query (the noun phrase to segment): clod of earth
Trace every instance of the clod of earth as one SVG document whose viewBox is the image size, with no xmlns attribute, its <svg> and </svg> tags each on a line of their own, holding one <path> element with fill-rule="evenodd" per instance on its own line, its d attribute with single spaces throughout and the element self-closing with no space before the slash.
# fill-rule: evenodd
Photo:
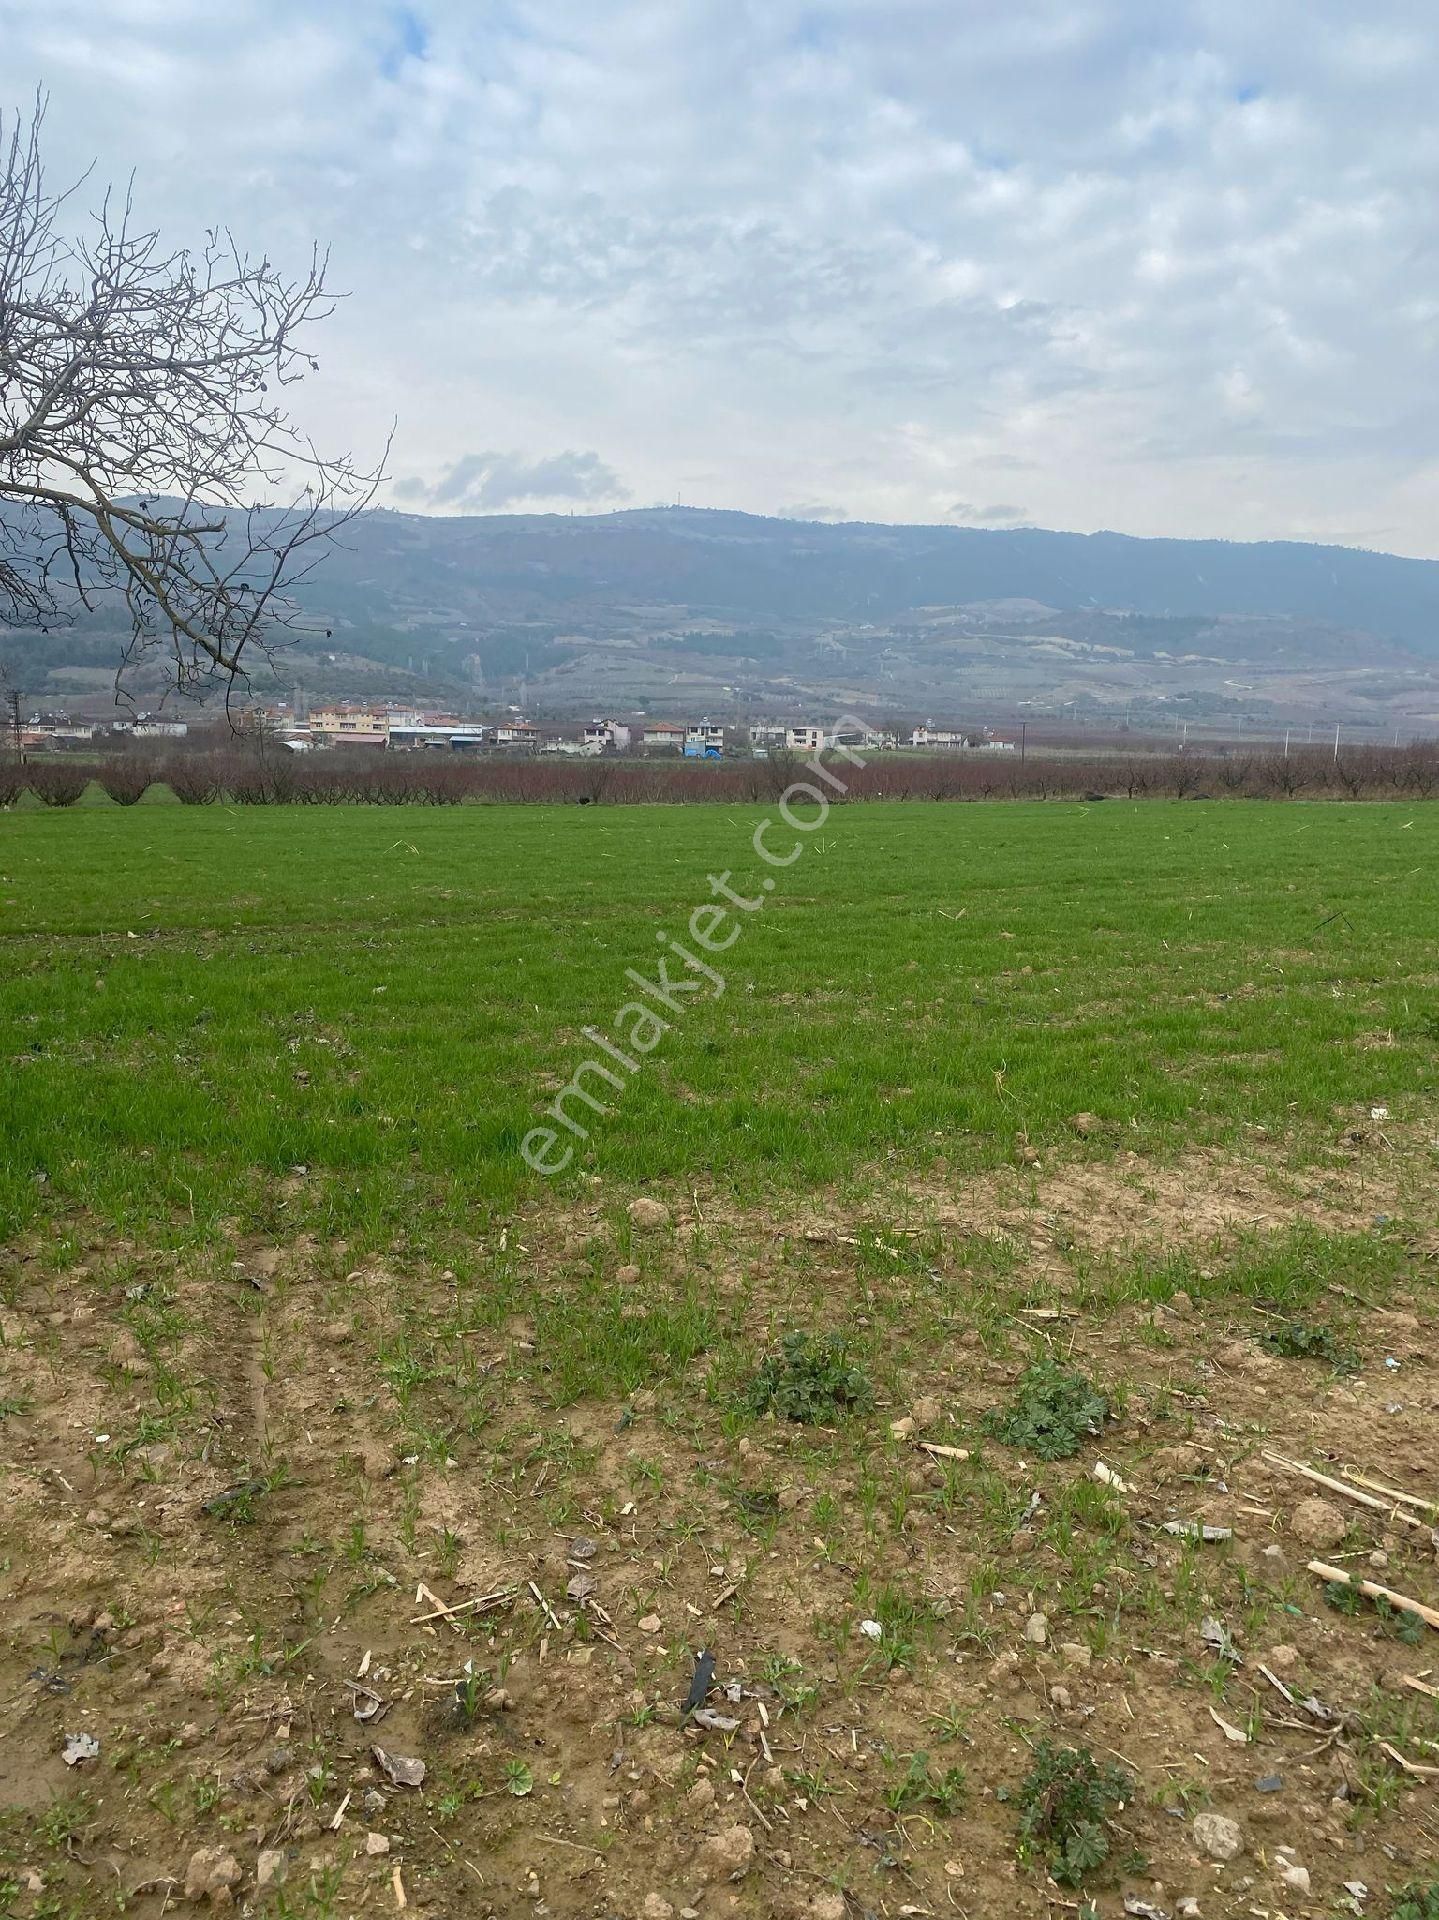
<svg viewBox="0 0 1439 1920">
<path fill-rule="evenodd" d="M 198 1848 L 190 1857 L 186 1872 L 184 1893 L 187 1901 L 196 1902 L 208 1899 L 214 1907 L 232 1905 L 234 1891 L 241 1883 L 242 1871 L 234 1855 L 219 1847 Z"/>
<path fill-rule="evenodd" d="M 748 1873 L 754 1858 L 755 1846 L 753 1835 L 748 1827 L 734 1825 L 707 1839 L 699 1849 L 696 1865 L 700 1879 L 706 1883 L 737 1881 Z"/>
<path fill-rule="evenodd" d="M 671 1211 L 664 1203 L 649 1197 L 641 1196 L 632 1200 L 627 1207 L 627 1214 L 631 1224 L 640 1232 L 651 1232 L 661 1230 L 671 1224 Z"/>
<path fill-rule="evenodd" d="M 1320 1550 L 1328 1550 L 1341 1543 L 1348 1532 L 1348 1521 L 1344 1513 L 1330 1502 L 1315 1497 L 1302 1500 L 1296 1507 L 1291 1518 L 1290 1531 L 1303 1545 Z"/>
</svg>

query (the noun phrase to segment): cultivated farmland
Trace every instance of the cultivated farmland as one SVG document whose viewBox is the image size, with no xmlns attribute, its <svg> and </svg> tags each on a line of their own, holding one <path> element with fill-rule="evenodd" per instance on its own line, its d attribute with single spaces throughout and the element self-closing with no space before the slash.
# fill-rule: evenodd
<svg viewBox="0 0 1439 1920">
<path fill-rule="evenodd" d="M 157 1915 L 189 1896 L 272 1915 L 844 1916 L 1096 1912 L 1432 1915 L 1439 1900 L 1438 1498 L 1439 810 L 1425 804 L 1120 801 L 949 807 L 897 802 L 838 807 L 772 870 L 750 840 L 774 806 L 86 808 L 1 814 L 0 1497 L 0 1912 Z M 719 875 L 746 906 L 634 1073 L 598 1047 L 674 958 Z M 520 1154 L 538 1124 L 573 1152 L 550 1180 Z M 588 1137 L 545 1115 L 587 1058 L 614 1070 L 562 1106 Z"/>
</svg>

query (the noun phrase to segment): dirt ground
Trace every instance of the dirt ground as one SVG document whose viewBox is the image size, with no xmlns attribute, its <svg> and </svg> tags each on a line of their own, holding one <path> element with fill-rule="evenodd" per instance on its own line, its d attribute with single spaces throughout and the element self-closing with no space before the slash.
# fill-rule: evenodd
<svg viewBox="0 0 1439 1920">
<path fill-rule="evenodd" d="M 892 1184 L 882 1212 L 823 1195 L 791 1217 L 745 1218 L 698 1194 L 632 1221 L 623 1195 L 498 1226 L 464 1269 L 316 1243 L 227 1245 L 203 1256 L 47 1235 L 0 1256 L 0 1598 L 0 1913 L 157 1915 L 192 1902 L 273 1915 L 809 1916 L 1120 1914 L 1388 1915 L 1406 1883 L 1439 1879 L 1439 1624 L 1328 1585 L 1315 1559 L 1439 1609 L 1439 1563 L 1427 1500 L 1439 1500 L 1439 1222 L 1433 1141 L 1379 1139 L 1361 1125 L 1302 1170 L 1262 1142 L 1242 1165 L 1211 1154 L 1165 1169 L 1125 1156 L 1016 1168 L 940 1192 Z M 1100 1861 L 1076 1888 L 1021 1844 L 1027 1780 L 1043 1741 L 1123 1770 Z M 744 1410 L 742 1383 L 786 1325 L 847 1332 L 874 1384 L 872 1408 L 812 1424 Z M 1047 1354 L 1099 1384 L 1111 1415 L 1071 1458 L 1045 1462 L 985 1431 L 1029 1364 Z M 612 1350 L 620 1385 L 609 1394 L 570 1387 Z M 1293 1463 L 1346 1482 L 1372 1504 L 1304 1478 Z M 1284 1352 L 1295 1324 L 1316 1344 Z"/>
</svg>

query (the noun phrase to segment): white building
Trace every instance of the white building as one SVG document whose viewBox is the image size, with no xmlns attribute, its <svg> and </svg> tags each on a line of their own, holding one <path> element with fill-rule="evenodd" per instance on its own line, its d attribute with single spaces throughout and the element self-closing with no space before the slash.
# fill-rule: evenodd
<svg viewBox="0 0 1439 1920">
<path fill-rule="evenodd" d="M 953 750 L 968 748 L 972 743 L 968 736 L 956 730 L 934 727 L 931 722 L 912 729 L 910 745 L 916 748 L 936 748 Z"/>
</svg>

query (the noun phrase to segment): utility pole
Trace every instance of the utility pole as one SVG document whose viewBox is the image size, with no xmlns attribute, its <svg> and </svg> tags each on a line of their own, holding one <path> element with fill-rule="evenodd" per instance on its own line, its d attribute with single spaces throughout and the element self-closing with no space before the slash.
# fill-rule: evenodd
<svg viewBox="0 0 1439 1920">
<path fill-rule="evenodd" d="M 1021 725 L 1021 763 L 1024 763 L 1026 756 L 1026 748 L 1027 720 L 1022 720 Z"/>
<path fill-rule="evenodd" d="M 1336 765 L 1339 757 L 1340 737 L 1340 724 L 1336 723 L 1333 759 Z"/>
<path fill-rule="evenodd" d="M 11 688 L 6 692 L 5 701 L 8 712 L 13 745 L 17 758 L 22 756 L 21 696 L 19 688 Z"/>
<path fill-rule="evenodd" d="M 1283 756 L 1286 761 L 1289 758 L 1290 744 L 1290 730 L 1286 729 L 1284 739 Z"/>
</svg>

